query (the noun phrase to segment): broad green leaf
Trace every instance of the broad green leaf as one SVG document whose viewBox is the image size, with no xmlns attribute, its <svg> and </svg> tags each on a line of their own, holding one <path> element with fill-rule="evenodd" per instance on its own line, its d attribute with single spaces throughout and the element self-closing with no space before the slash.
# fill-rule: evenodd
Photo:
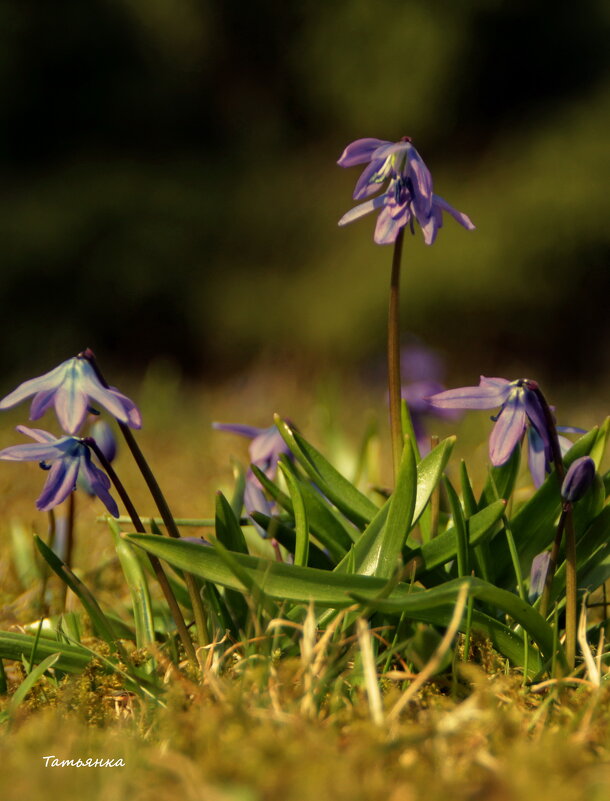
<svg viewBox="0 0 610 801">
<path fill-rule="evenodd" d="M 393 589 L 386 600 L 379 597 L 387 587 L 387 581 L 376 577 L 324 571 L 276 562 L 270 562 L 239 554 L 230 554 L 239 566 L 240 578 L 213 549 L 202 549 L 190 543 L 142 534 L 131 534 L 129 540 L 182 569 L 188 569 L 211 582 L 242 591 L 249 580 L 244 578 L 245 573 L 269 597 L 302 604 L 313 602 L 323 607 L 339 609 L 350 605 L 354 597 L 367 606 L 375 605 L 391 614 L 401 614 L 404 610 L 411 618 L 438 623 L 439 618 L 432 614 L 435 608 L 453 603 L 463 582 L 468 581 L 472 597 L 480 598 L 493 607 L 503 610 L 524 627 L 548 659 L 552 651 L 553 637 L 551 629 L 538 613 L 514 595 L 472 577 L 462 578 L 427 590 L 401 583 Z M 473 617 L 473 628 L 477 628 L 482 618 L 491 621 L 475 611 Z M 501 624 L 495 620 L 493 627 L 499 631 Z M 514 639 L 507 633 L 504 638 L 514 643 Z M 520 636 L 516 641 L 523 645 Z"/>
<path fill-rule="evenodd" d="M 458 540 L 454 526 L 427 543 L 412 551 L 409 555 L 418 565 L 418 575 L 433 569 L 457 557 Z M 494 532 L 495 528 L 505 511 L 505 502 L 501 499 L 472 516 L 468 521 L 468 540 L 470 548 L 483 544 Z"/>
<path fill-rule="evenodd" d="M 297 432 L 290 428 L 286 423 L 276 416 L 275 422 L 284 440 L 299 463 L 318 487 L 347 518 L 360 527 L 366 526 L 377 512 L 378 507 L 364 495 L 349 481 L 343 476 L 312 446 Z"/>
<path fill-rule="evenodd" d="M 367 600 L 368 604 L 387 614 L 398 614 L 404 611 L 410 616 L 416 611 L 429 609 L 455 601 L 462 586 L 467 583 L 469 596 L 483 601 L 493 608 L 497 608 L 508 614 L 514 621 L 523 627 L 539 647 L 543 656 L 547 659 L 552 658 L 554 646 L 552 629 L 534 608 L 512 593 L 494 586 L 476 577 L 461 577 L 434 588 L 411 593 L 405 600 L 391 596 L 386 599 Z M 358 593 L 353 593 L 356 599 L 362 602 L 362 598 Z"/>
<path fill-rule="evenodd" d="M 415 524 L 429 500 L 431 494 L 439 480 L 445 467 L 455 441 L 455 437 L 449 437 L 442 442 L 417 465 L 417 479 L 415 504 L 411 522 L 411 527 Z M 374 551 L 375 544 L 381 536 L 386 522 L 393 496 L 391 496 L 376 514 L 355 545 L 352 556 L 357 572 L 363 572 L 368 555 Z M 336 571 L 345 572 L 347 564 L 345 558 L 337 565 Z"/>
<path fill-rule="evenodd" d="M 230 551 L 248 554 L 248 550 L 245 538 L 236 516 L 232 507 L 221 492 L 216 493 L 215 527 L 217 539 Z"/>
<path fill-rule="evenodd" d="M 55 639 L 40 637 L 37 643 L 34 658 L 40 662 L 57 653 L 60 655 L 55 665 L 57 669 L 67 673 L 80 673 L 87 665 L 91 661 L 92 655 L 88 650 L 75 645 L 62 643 Z M 31 655 L 34 636 L 12 632 L 0 631 L 0 658 L 20 661 L 23 655 Z"/>
<path fill-rule="evenodd" d="M 394 572 L 412 522 L 415 505 L 417 481 L 415 455 L 406 437 L 395 488 L 390 499 L 386 521 L 366 550 L 361 549 L 360 544 L 364 539 L 364 535 L 355 546 L 355 550 L 359 573 L 389 578 Z"/>
<path fill-rule="evenodd" d="M 590 455 L 594 460 L 596 464 L 596 468 L 599 470 L 603 459 L 610 430 L 610 417 L 607 417 L 598 432 L 593 445 L 590 450 Z"/>
<path fill-rule="evenodd" d="M 246 484 L 246 472 L 242 464 L 234 460 L 232 464 L 234 479 L 235 481 L 234 490 L 230 505 L 235 518 L 239 521 L 243 507 Z"/>
</svg>

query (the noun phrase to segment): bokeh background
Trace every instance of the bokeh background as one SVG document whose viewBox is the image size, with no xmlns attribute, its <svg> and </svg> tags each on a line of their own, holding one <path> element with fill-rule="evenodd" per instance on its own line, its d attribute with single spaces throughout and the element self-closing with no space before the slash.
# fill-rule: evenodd
<svg viewBox="0 0 610 801">
<path fill-rule="evenodd" d="M 284 367 L 341 365 L 363 371 L 382 360 L 391 249 L 372 244 L 373 218 L 339 230 L 335 222 L 349 207 L 358 169 L 342 170 L 334 164 L 347 142 L 366 135 L 394 140 L 410 134 L 434 175 L 436 191 L 473 218 L 478 230 L 470 234 L 449 220 L 433 248 L 425 247 L 419 231 L 405 243 L 403 298 L 404 337 L 415 336 L 443 353 L 452 376 L 474 383 L 480 373 L 537 376 L 557 384 L 570 380 L 582 391 L 609 374 L 610 227 L 608 220 L 610 89 L 609 75 L 610 7 L 604 0 L 581 0 L 577 5 L 556 0 L 334 0 L 330 2 L 245 0 L 3 0 L 0 4 L 0 295 L 2 304 L 0 369 L 6 389 L 90 345 L 102 360 L 141 375 L 159 360 L 184 376 L 211 381 L 240 373 L 259 361 Z"/>
</svg>

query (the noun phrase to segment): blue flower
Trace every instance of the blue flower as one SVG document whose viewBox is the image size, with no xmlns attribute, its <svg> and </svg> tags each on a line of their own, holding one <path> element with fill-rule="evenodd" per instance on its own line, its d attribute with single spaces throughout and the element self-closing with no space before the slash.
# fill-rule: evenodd
<svg viewBox="0 0 610 801">
<path fill-rule="evenodd" d="M 119 421 L 137 429 L 141 427 L 141 415 L 134 403 L 115 388 L 103 385 L 90 361 L 84 356 L 80 355 L 67 360 L 46 374 L 24 382 L 12 392 L 0 401 L 0 409 L 9 409 L 30 396 L 34 396 L 30 411 L 30 420 L 38 420 L 53 404 L 62 429 L 68 434 L 76 434 L 82 425 L 92 403 L 102 406 Z"/>
<path fill-rule="evenodd" d="M 380 210 L 375 231 L 374 239 L 377 244 L 392 244 L 402 228 L 416 220 L 422 228 L 426 244 L 433 244 L 443 223 L 443 210 L 449 213 L 469 231 L 475 227 L 467 215 L 457 211 L 441 197 L 433 193 L 432 177 L 427 167 L 407 136 L 395 143 L 369 138 L 357 140 L 347 147 L 338 161 L 339 165 L 345 167 L 370 162 L 361 175 L 355 187 L 354 199 L 366 198 L 379 191 L 387 179 L 389 183 L 384 193 L 353 208 L 340 219 L 339 225 L 345 225 L 375 210 Z"/>
<path fill-rule="evenodd" d="M 35 442 L 8 447 L 0 452 L 0 460 L 11 461 L 38 461 L 44 469 L 49 469 L 49 474 L 41 494 L 35 504 L 40 511 L 47 511 L 63 502 L 75 488 L 79 473 L 83 475 L 91 487 L 94 494 L 103 502 L 107 509 L 114 517 L 118 517 L 119 513 L 117 505 L 109 493 L 110 481 L 107 475 L 92 463 L 90 451 L 86 444 L 79 438 L 68 436 L 57 438 L 48 432 L 19 425 L 17 430 L 35 440 Z"/>
<path fill-rule="evenodd" d="M 520 379 L 512 382 L 502 378 L 489 378 L 481 376 L 479 387 L 464 387 L 435 394 L 428 398 L 431 405 L 443 409 L 491 409 L 500 406 L 500 411 L 493 419 L 495 423 L 489 442 L 489 456 L 493 465 L 500 466 L 507 462 L 516 446 L 525 432 L 527 426 L 533 427 L 540 439 L 544 450 L 550 450 L 548 430 L 542 407 L 535 391 L 536 383 L 527 379 Z"/>
<path fill-rule="evenodd" d="M 111 427 L 105 420 L 96 419 L 89 428 L 90 433 L 89 436 L 94 439 L 107 461 L 111 463 L 115 459 L 117 450 L 117 442 Z M 77 487 L 93 497 L 96 494 L 85 473 L 81 471 L 78 477 Z"/>
<path fill-rule="evenodd" d="M 285 454 L 290 457 L 291 453 L 275 424 L 268 428 L 260 428 L 239 424 L 212 423 L 213 429 L 226 431 L 247 437 L 251 440 L 249 447 L 250 463 L 258 467 L 271 481 L 275 479 L 277 472 L 277 466 L 280 455 Z M 244 505 L 247 513 L 251 514 L 255 511 L 270 515 L 273 509 L 273 505 L 266 497 L 259 481 L 250 468 L 246 476 L 246 486 L 244 498 Z"/>
<path fill-rule="evenodd" d="M 528 465 L 534 484 L 536 488 L 540 487 L 546 478 L 546 474 L 550 472 L 550 468 L 552 461 L 552 454 L 549 442 L 544 440 L 539 434 L 536 428 L 530 425 L 527 430 L 528 452 Z M 562 456 L 571 448 L 573 443 L 566 437 L 558 435 L 558 440 Z M 566 426 L 556 426 L 557 432 L 570 433 L 577 433 L 582 434 L 586 433 L 584 429 Z"/>
<path fill-rule="evenodd" d="M 535 556 L 532 562 L 530 570 L 530 587 L 528 597 L 531 604 L 543 593 L 550 564 L 551 559 L 551 555 L 550 551 L 543 551 Z"/>
</svg>

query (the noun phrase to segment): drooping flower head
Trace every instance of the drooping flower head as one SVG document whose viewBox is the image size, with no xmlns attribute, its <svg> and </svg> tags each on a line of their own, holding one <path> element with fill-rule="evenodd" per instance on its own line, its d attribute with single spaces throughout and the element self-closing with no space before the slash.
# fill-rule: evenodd
<svg viewBox="0 0 610 801">
<path fill-rule="evenodd" d="M 549 434 L 543 410 L 535 390 L 537 386 L 533 381 L 526 379 L 511 381 L 501 378 L 489 378 L 482 376 L 478 387 L 471 386 L 450 390 L 435 394 L 428 399 L 432 406 L 444 409 L 492 409 L 500 406 L 500 411 L 492 418 L 495 422 L 489 442 L 489 455 L 493 466 L 500 466 L 506 463 L 528 426 L 532 426 L 540 438 L 544 449 L 549 448 Z"/>
<path fill-rule="evenodd" d="M 92 462 L 90 450 L 83 440 L 72 436 L 57 438 L 48 432 L 38 429 L 31 429 L 25 426 L 17 426 L 18 431 L 32 438 L 36 442 L 8 447 L 0 452 L 0 460 L 13 461 L 39 461 L 42 468 L 49 471 L 42 493 L 36 502 L 36 507 L 42 511 L 47 511 L 63 502 L 75 488 L 79 474 L 83 475 L 94 493 L 104 504 L 109 512 L 116 518 L 119 514 L 117 504 L 109 493 L 110 481 L 107 475 Z"/>
<path fill-rule="evenodd" d="M 64 362 L 44 375 L 26 381 L 0 401 L 0 410 L 11 408 L 27 398 L 34 396 L 30 410 L 30 420 L 37 420 L 53 405 L 61 427 L 68 434 L 76 434 L 82 425 L 92 404 L 100 405 L 118 420 L 138 430 L 142 424 L 140 412 L 132 401 L 113 387 L 104 387 L 85 352 Z"/>
<path fill-rule="evenodd" d="M 276 425 L 266 428 L 260 428 L 239 424 L 212 423 L 213 428 L 247 437 L 251 440 L 249 447 L 250 462 L 261 470 L 269 479 L 274 480 L 276 476 L 279 456 L 284 454 L 291 458 L 291 453 L 283 439 Z M 269 515 L 274 505 L 268 501 L 261 485 L 251 469 L 246 473 L 246 486 L 244 498 L 244 505 L 247 513 L 251 514 L 256 511 Z"/>
<path fill-rule="evenodd" d="M 337 163 L 344 168 L 369 162 L 358 180 L 353 195 L 354 199 L 366 198 L 378 192 L 388 180 L 385 192 L 353 208 L 340 219 L 339 225 L 345 225 L 375 210 L 381 210 L 376 225 L 374 240 L 378 244 L 394 243 L 400 230 L 415 220 L 421 226 L 426 244 L 433 244 L 443 223 L 442 214 L 446 210 L 466 229 L 471 230 L 475 227 L 467 215 L 457 211 L 442 198 L 434 193 L 431 174 L 409 137 L 404 137 L 399 142 L 393 143 L 388 141 L 371 138 L 356 140 L 345 149 Z"/>
</svg>

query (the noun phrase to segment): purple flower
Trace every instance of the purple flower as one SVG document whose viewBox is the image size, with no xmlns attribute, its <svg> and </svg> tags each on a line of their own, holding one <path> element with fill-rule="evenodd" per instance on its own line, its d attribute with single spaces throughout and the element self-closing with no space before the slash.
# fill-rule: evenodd
<svg viewBox="0 0 610 801">
<path fill-rule="evenodd" d="M 136 429 L 141 427 L 141 415 L 134 403 L 115 388 L 103 386 L 89 359 L 79 355 L 64 362 L 46 374 L 24 382 L 12 392 L 0 401 L 0 409 L 9 409 L 23 400 L 33 395 L 30 413 L 30 420 L 38 420 L 50 406 L 54 405 L 58 419 L 64 431 L 68 434 L 75 434 L 83 424 L 92 403 L 102 406 L 118 420 Z"/>
<path fill-rule="evenodd" d="M 250 462 L 258 467 L 272 481 L 276 477 L 278 460 L 281 454 L 292 456 L 276 425 L 266 428 L 260 428 L 239 424 L 212 423 L 213 429 L 231 432 L 251 439 L 249 450 Z M 244 501 L 245 508 L 248 514 L 257 511 L 269 515 L 272 510 L 273 504 L 268 501 L 261 485 L 251 469 L 247 471 Z"/>
<path fill-rule="evenodd" d="M 111 427 L 105 420 L 97 419 L 92 424 L 90 428 L 90 437 L 93 438 L 108 462 L 111 462 L 115 459 L 117 450 L 117 442 Z M 81 489 L 91 496 L 96 494 L 85 473 L 81 471 L 78 477 L 78 488 Z"/>
<path fill-rule="evenodd" d="M 532 562 L 530 572 L 530 587 L 528 595 L 531 604 L 543 593 L 550 564 L 551 555 L 550 551 L 543 551 L 535 556 Z"/>
<path fill-rule="evenodd" d="M 525 432 L 527 426 L 533 427 L 541 439 L 543 448 L 549 447 L 549 436 L 541 404 L 535 392 L 536 384 L 528 379 L 520 379 L 512 382 L 502 378 L 488 378 L 481 376 L 479 387 L 464 387 L 435 394 L 428 398 L 431 405 L 443 409 L 490 409 L 500 406 L 500 410 L 494 418 L 495 424 L 489 442 L 489 453 L 492 464 L 498 466 L 505 464 Z"/>
<path fill-rule="evenodd" d="M 527 430 L 528 450 L 528 465 L 536 489 L 541 486 L 550 470 L 552 459 L 552 454 L 549 441 L 544 439 L 540 435 L 535 427 L 530 425 Z M 571 448 L 573 443 L 566 437 L 559 435 L 558 440 L 562 456 Z M 566 426 L 557 426 L 557 432 L 585 434 L 584 429 Z"/>
<path fill-rule="evenodd" d="M 586 492 L 592 485 L 595 477 L 596 469 L 594 460 L 588 456 L 584 456 L 575 460 L 571 465 L 567 472 L 561 487 L 561 494 L 564 500 L 570 503 L 573 503 L 581 499 Z"/>
<path fill-rule="evenodd" d="M 345 214 L 339 222 L 340 227 L 376 210 L 381 210 L 377 221 L 374 238 L 377 244 L 392 244 L 402 228 L 416 219 L 422 229 L 426 244 L 433 244 L 443 223 L 442 212 L 447 211 L 466 229 L 471 230 L 475 228 L 468 216 L 454 209 L 441 197 L 432 192 L 432 175 L 407 136 L 395 143 L 368 138 L 355 141 L 347 147 L 338 161 L 339 165 L 345 167 L 370 162 L 361 175 L 355 187 L 354 199 L 366 198 L 379 191 L 385 180 L 390 181 L 384 193 L 355 207 Z"/>
<path fill-rule="evenodd" d="M 90 485 L 94 494 L 103 502 L 109 512 L 116 518 L 119 513 L 117 505 L 109 493 L 110 481 L 107 475 L 92 463 L 90 451 L 86 444 L 80 439 L 70 436 L 58 438 L 45 431 L 18 425 L 17 430 L 35 440 L 35 442 L 8 447 L 0 452 L 0 460 L 13 461 L 38 461 L 44 469 L 49 469 L 49 474 L 41 495 L 36 502 L 36 507 L 42 511 L 47 511 L 63 502 L 75 488 L 78 476 L 82 473 Z"/>
</svg>

